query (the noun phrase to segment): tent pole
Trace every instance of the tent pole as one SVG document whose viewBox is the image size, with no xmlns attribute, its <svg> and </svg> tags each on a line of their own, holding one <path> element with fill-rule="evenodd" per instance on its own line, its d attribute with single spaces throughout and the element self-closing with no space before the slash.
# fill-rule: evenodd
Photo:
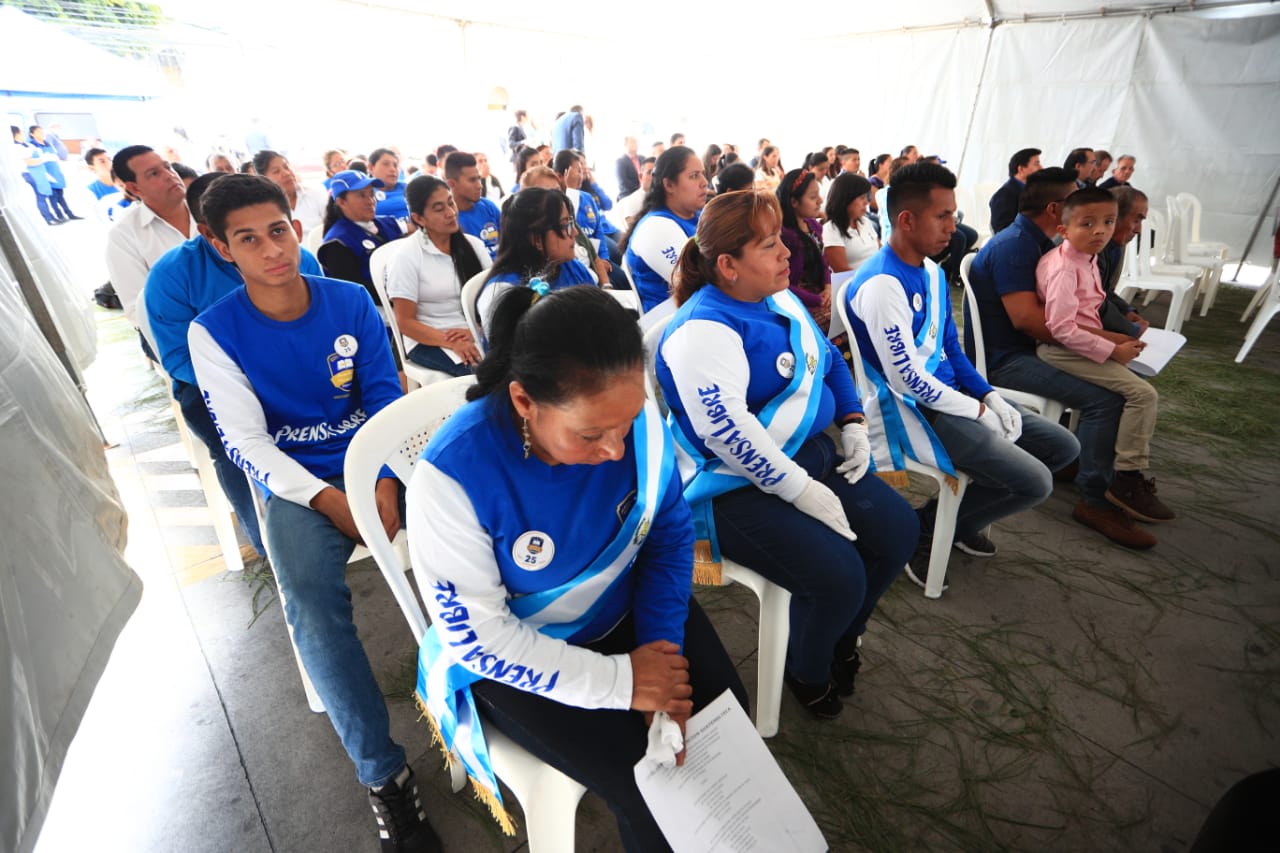
<svg viewBox="0 0 1280 853">
<path fill-rule="evenodd" d="M 1257 218 L 1253 229 L 1244 249 L 1239 263 L 1235 272 L 1229 282 L 1238 283 L 1238 276 L 1251 251 L 1257 237 L 1280 188 L 1280 175 L 1276 181 L 1267 200 L 1264 204 Z"/>
<path fill-rule="evenodd" d="M 996 22 L 993 17 L 988 29 L 987 42 L 984 49 L 984 54 L 977 87 L 974 92 L 969 119 L 967 125 L 959 162 L 956 171 L 957 176 L 963 172 L 976 115 L 976 111 L 985 79 L 985 75 L 990 53 Z M 988 0 L 987 7 L 991 9 L 991 4 Z"/>
</svg>

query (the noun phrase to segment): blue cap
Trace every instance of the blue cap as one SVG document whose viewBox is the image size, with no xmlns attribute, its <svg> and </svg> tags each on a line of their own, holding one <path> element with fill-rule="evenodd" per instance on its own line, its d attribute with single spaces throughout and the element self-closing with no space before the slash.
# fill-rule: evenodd
<svg viewBox="0 0 1280 853">
<path fill-rule="evenodd" d="M 384 182 L 356 170 L 344 170 L 333 175 L 329 187 L 331 196 L 336 199 L 343 193 L 352 190 L 359 190 L 371 185 L 379 189 L 385 186 Z"/>
</svg>

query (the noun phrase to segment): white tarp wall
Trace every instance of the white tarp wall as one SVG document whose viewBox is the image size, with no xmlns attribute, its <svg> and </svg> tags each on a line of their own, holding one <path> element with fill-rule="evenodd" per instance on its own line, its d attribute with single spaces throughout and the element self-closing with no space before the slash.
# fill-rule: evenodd
<svg viewBox="0 0 1280 853">
<path fill-rule="evenodd" d="M 1139 159 L 1133 184 L 1144 190 L 1162 210 L 1166 195 L 1188 190 L 1199 196 L 1205 207 L 1202 236 L 1228 242 L 1236 259 L 1280 171 L 1280 16 L 1267 15 L 1235 20 L 1210 19 L 1196 13 L 1025 24 L 1009 23 L 995 27 L 982 85 L 977 91 L 973 125 L 960 178 L 966 184 L 1005 179 L 1009 154 L 1022 147 L 1042 147 L 1045 165 L 1060 165 L 1071 148 L 1083 145 L 1105 148 L 1116 156 L 1129 152 Z M 1260 239 L 1253 252 L 1255 262 L 1266 263 L 1271 241 Z"/>
</svg>

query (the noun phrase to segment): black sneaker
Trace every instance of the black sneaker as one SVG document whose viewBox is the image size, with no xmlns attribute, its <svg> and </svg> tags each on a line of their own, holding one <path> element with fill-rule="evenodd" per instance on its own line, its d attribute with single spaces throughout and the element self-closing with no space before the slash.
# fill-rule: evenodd
<svg viewBox="0 0 1280 853">
<path fill-rule="evenodd" d="M 855 650 L 850 657 L 842 659 L 838 658 L 833 660 L 831 668 L 832 683 L 837 694 L 842 697 L 847 697 L 853 695 L 855 691 L 855 680 L 861 665 L 860 654 Z"/>
<path fill-rule="evenodd" d="M 380 846 L 382 853 L 439 853 L 443 850 L 441 841 L 429 823 L 423 809 L 412 769 L 406 766 L 394 780 L 378 788 L 369 788 L 369 799 L 379 826 Z"/>
<path fill-rule="evenodd" d="M 806 684 L 795 679 L 789 674 L 784 674 L 784 681 L 795 697 L 807 710 L 817 718 L 827 720 L 836 718 L 841 713 L 843 705 L 833 686 L 829 683 L 821 685 Z"/>
<path fill-rule="evenodd" d="M 953 543 L 953 547 L 968 555 L 981 558 L 993 557 L 998 550 L 996 545 L 980 531 L 962 540 L 957 540 Z"/>
</svg>

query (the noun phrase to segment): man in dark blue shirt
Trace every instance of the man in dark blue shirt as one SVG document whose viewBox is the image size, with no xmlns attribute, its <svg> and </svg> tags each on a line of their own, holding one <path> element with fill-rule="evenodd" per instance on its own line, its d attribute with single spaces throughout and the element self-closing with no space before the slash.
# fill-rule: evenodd
<svg viewBox="0 0 1280 853">
<path fill-rule="evenodd" d="M 1114 445 L 1124 398 L 1070 375 L 1037 359 L 1036 342 L 1054 340 L 1045 325 L 1043 305 L 1036 295 L 1036 267 L 1042 255 L 1053 247 L 1064 199 L 1075 189 L 1076 174 L 1065 169 L 1049 168 L 1029 176 L 1019 204 L 1020 213 L 1009 227 L 994 236 L 979 252 L 970 271 L 970 282 L 976 296 L 984 337 L 989 381 L 994 385 L 1055 399 L 1080 414 L 1077 435 L 1081 446 L 1077 479 L 1082 499 L 1073 510 L 1073 518 L 1128 548 L 1150 548 L 1157 540 L 1104 497 L 1114 473 Z"/>
<path fill-rule="evenodd" d="M 1017 216 L 1019 199 L 1028 176 L 1041 170 L 1040 149 L 1025 148 L 1016 152 L 1011 158 L 1009 164 L 1009 180 L 994 193 L 989 202 L 991 231 L 993 235 L 1008 227 Z"/>
</svg>

